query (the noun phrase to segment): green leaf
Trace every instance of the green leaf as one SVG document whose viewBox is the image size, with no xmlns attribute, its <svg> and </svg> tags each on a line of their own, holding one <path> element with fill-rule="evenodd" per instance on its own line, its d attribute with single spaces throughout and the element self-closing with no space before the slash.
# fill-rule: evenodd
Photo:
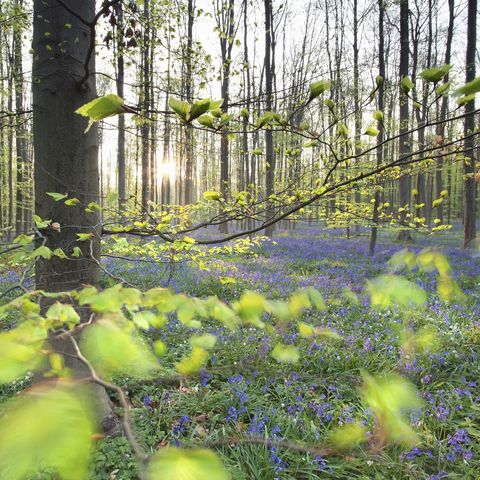
<svg viewBox="0 0 480 480">
<path fill-rule="evenodd" d="M 149 463 L 147 470 L 147 480 L 157 480 L 161 478 L 167 480 L 230 480 L 231 477 L 215 453 L 209 450 L 200 449 L 190 450 L 186 450 L 168 447 L 161 450 L 154 455 Z"/>
<path fill-rule="evenodd" d="M 75 206 L 80 203 L 79 199 L 77 198 L 70 198 L 64 202 L 65 205 L 70 206 Z"/>
<path fill-rule="evenodd" d="M 71 327 L 72 327 L 79 323 L 80 317 L 73 307 L 72 305 L 65 304 L 57 302 L 51 305 L 47 311 L 46 316 L 47 319 L 54 320 L 61 324 L 66 324 Z"/>
<path fill-rule="evenodd" d="M 379 122 L 383 122 L 384 118 L 384 115 L 382 111 L 378 110 L 376 110 L 372 115 L 374 119 L 378 121 Z"/>
<path fill-rule="evenodd" d="M 91 290 L 89 289 L 84 289 L 79 295 L 79 304 L 82 305 L 89 304 L 94 312 L 101 313 L 119 313 L 123 305 L 123 297 L 121 292 L 117 287 L 113 287 L 97 293 L 96 289 Z"/>
<path fill-rule="evenodd" d="M 202 369 L 206 364 L 208 360 L 209 356 L 208 352 L 204 349 L 198 346 L 193 346 L 191 353 L 180 361 L 175 364 L 177 371 L 183 375 L 191 375 L 196 373 Z"/>
<path fill-rule="evenodd" d="M 39 257 L 41 257 L 47 260 L 48 260 L 52 257 L 52 253 L 51 249 L 46 246 L 40 246 L 32 252 L 31 256 L 34 258 Z"/>
<path fill-rule="evenodd" d="M 447 75 L 451 69 L 452 65 L 446 64 L 440 67 L 432 68 L 424 70 L 419 74 L 425 81 L 430 82 L 436 83 L 443 79 Z"/>
<path fill-rule="evenodd" d="M 35 237 L 34 235 L 30 235 L 20 234 L 13 240 L 13 244 L 24 246 L 29 244 L 32 243 Z"/>
<path fill-rule="evenodd" d="M 326 309 L 326 304 L 323 297 L 320 292 L 313 287 L 311 287 L 306 289 L 306 290 L 311 301 L 314 306 L 317 310 L 321 311 Z"/>
<path fill-rule="evenodd" d="M 362 396 L 364 400 L 371 409 L 376 417 L 378 424 L 383 436 L 395 443 L 409 444 L 416 443 L 418 439 L 417 435 L 408 424 L 404 416 L 404 412 L 421 406 L 422 402 L 413 386 L 408 382 L 398 375 L 392 375 L 384 377 L 373 377 L 367 373 L 363 372 L 364 385 L 361 390 Z"/>
<path fill-rule="evenodd" d="M 287 345 L 279 343 L 274 348 L 271 353 L 272 357 L 279 363 L 289 363 L 293 364 L 298 362 L 299 358 L 299 353 L 297 349 L 294 345 Z"/>
<path fill-rule="evenodd" d="M 46 192 L 46 194 L 53 198 L 56 201 L 60 201 L 68 197 L 66 196 L 68 195 L 52 192 Z"/>
<path fill-rule="evenodd" d="M 190 338 L 189 342 L 192 347 L 200 347 L 205 349 L 208 350 L 212 349 L 216 345 L 217 339 L 216 335 L 208 334 L 209 333 L 202 335 L 194 335 Z"/>
<path fill-rule="evenodd" d="M 52 254 L 57 257 L 61 259 L 66 259 L 68 258 L 64 251 L 60 248 L 56 248 L 58 249 L 53 250 Z"/>
<path fill-rule="evenodd" d="M 159 357 L 163 356 L 166 353 L 167 349 L 166 345 L 160 340 L 158 340 L 153 343 L 153 349 L 155 353 L 156 356 Z"/>
<path fill-rule="evenodd" d="M 153 312 L 147 311 L 141 311 L 133 314 L 132 317 L 133 322 L 140 328 L 144 330 L 148 330 L 157 320 L 157 316 Z"/>
<path fill-rule="evenodd" d="M 52 220 L 44 220 L 40 217 L 38 215 L 34 215 L 34 221 L 37 228 L 42 229 L 47 227 L 51 224 Z"/>
<path fill-rule="evenodd" d="M 75 246 L 73 249 L 73 254 L 72 252 L 71 257 L 77 258 L 81 257 L 82 253 L 82 251 L 79 246 Z"/>
<path fill-rule="evenodd" d="M 367 290 L 370 296 L 372 306 L 379 309 L 384 309 L 391 306 L 397 306 L 404 309 L 412 307 L 421 308 L 426 304 L 427 294 L 421 287 L 397 275 L 381 275 L 372 280 L 367 281 Z"/>
<path fill-rule="evenodd" d="M 95 99 L 76 110 L 76 113 L 89 118 L 89 123 L 86 131 L 88 131 L 94 123 L 102 120 L 108 117 L 120 114 L 125 112 L 124 105 L 124 100 L 115 94 L 109 94 Z"/>
<path fill-rule="evenodd" d="M 335 103 L 332 99 L 328 98 L 324 100 L 325 107 L 326 105 L 333 113 L 333 111 L 335 107 Z"/>
<path fill-rule="evenodd" d="M 233 305 L 242 321 L 257 326 L 263 326 L 263 324 L 260 320 L 265 308 L 265 298 L 258 293 L 250 291 L 246 291 L 240 298 L 238 302 Z"/>
<path fill-rule="evenodd" d="M 210 101 L 209 109 L 212 110 L 219 110 L 222 105 L 224 101 L 225 100 L 222 99 L 218 100 Z"/>
<path fill-rule="evenodd" d="M 211 101 L 209 98 L 208 99 L 204 99 L 193 103 L 191 107 L 190 116 L 189 120 L 193 120 L 199 117 L 205 113 L 210 109 Z"/>
<path fill-rule="evenodd" d="M 458 96 L 463 95 L 468 98 L 470 95 L 474 95 L 478 92 L 480 91 L 480 77 L 478 77 L 473 80 L 467 83 L 461 87 L 459 88 L 454 92 L 454 96 Z"/>
<path fill-rule="evenodd" d="M 90 457 L 92 452 L 92 437 L 96 430 L 93 418 L 94 406 L 90 403 L 89 393 L 85 387 L 61 385 L 53 389 L 48 389 L 39 385 L 20 398 L 14 400 L 4 409 L 0 422 L 1 441 L 0 446 L 0 469 L 3 478 L 10 480 L 22 480 L 33 475 L 46 468 L 54 470 L 59 478 L 71 480 L 83 480 L 88 477 Z"/>
<path fill-rule="evenodd" d="M 380 132 L 379 130 L 373 127 L 368 127 L 364 133 L 365 135 L 372 136 L 378 136 Z"/>
<path fill-rule="evenodd" d="M 203 126 L 209 128 L 214 128 L 214 122 L 215 120 L 211 115 L 205 114 L 206 115 L 202 115 L 197 118 L 198 123 L 199 123 Z"/>
<path fill-rule="evenodd" d="M 188 102 L 182 101 L 179 100 L 173 97 L 169 97 L 169 101 L 168 103 L 170 107 L 177 115 L 180 120 L 185 123 L 189 118 L 188 118 L 190 111 L 190 106 Z"/>
<path fill-rule="evenodd" d="M 12 330 L 6 332 L 0 333 L 0 384 L 11 382 L 23 376 L 30 371 L 34 371 L 40 368 L 44 362 L 44 356 L 40 353 L 47 335 L 46 329 L 42 328 L 34 321 L 23 323 Z"/>
<path fill-rule="evenodd" d="M 361 424 L 357 422 L 353 422 L 342 425 L 334 430 L 329 436 L 329 443 L 335 448 L 341 450 L 347 450 L 353 448 L 366 441 L 366 437 L 367 429 Z"/>
<path fill-rule="evenodd" d="M 212 191 L 206 191 L 208 192 L 204 192 L 203 196 L 206 201 L 216 201 L 220 200 L 221 196 L 222 195 L 218 192 Z"/>
<path fill-rule="evenodd" d="M 411 79 L 410 76 L 404 76 L 401 81 L 401 85 L 403 89 L 404 92 L 407 93 L 413 89 L 414 88 L 414 84 Z"/>
<path fill-rule="evenodd" d="M 126 321 L 121 317 L 107 319 L 105 318 L 98 321 L 93 325 L 88 327 L 81 340 L 81 346 L 86 356 L 100 374 L 109 377 L 115 374 L 122 374 L 138 378 L 149 378 L 158 370 L 159 366 L 155 357 L 148 347 L 136 333 L 132 323 Z"/>
<path fill-rule="evenodd" d="M 79 238 L 76 239 L 80 242 L 87 241 L 91 240 L 93 237 L 93 233 L 78 233 L 75 235 Z"/>
<path fill-rule="evenodd" d="M 462 106 L 474 100 L 476 94 L 474 93 L 467 95 L 461 97 L 457 99 L 457 104 L 460 106 Z"/>
<path fill-rule="evenodd" d="M 315 335 L 315 329 L 313 326 L 303 322 L 299 322 L 298 325 L 299 335 L 304 338 L 308 338 L 316 336 Z"/>
<path fill-rule="evenodd" d="M 309 102 L 316 98 L 323 93 L 331 88 L 331 82 L 329 81 L 328 81 L 323 80 L 312 83 L 310 87 L 310 91 Z"/>
<path fill-rule="evenodd" d="M 228 285 L 235 284 L 237 283 L 235 279 L 236 278 L 230 277 L 222 276 L 218 279 L 220 279 L 220 283 L 223 285 Z"/>
<path fill-rule="evenodd" d="M 448 91 L 451 85 L 451 82 L 449 81 L 437 87 L 436 90 L 437 95 L 441 96 L 446 94 Z"/>
</svg>

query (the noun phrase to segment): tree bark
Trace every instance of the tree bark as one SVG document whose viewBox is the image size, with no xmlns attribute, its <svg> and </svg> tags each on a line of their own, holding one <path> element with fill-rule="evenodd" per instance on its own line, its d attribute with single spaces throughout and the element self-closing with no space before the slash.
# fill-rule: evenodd
<svg viewBox="0 0 480 480">
<path fill-rule="evenodd" d="M 399 77 L 401 82 L 404 77 L 408 76 L 409 64 L 409 5 L 408 0 L 400 0 L 400 62 Z M 409 154 L 411 150 L 409 130 L 409 99 L 402 85 L 400 83 L 400 113 L 399 120 L 400 124 L 399 133 L 399 156 L 402 158 Z M 400 225 L 404 228 L 407 224 L 407 214 L 410 205 L 411 185 L 411 178 L 408 173 L 402 172 L 399 181 L 399 208 L 403 209 L 399 216 Z M 399 232 L 397 238 L 400 241 L 413 240 L 409 230 L 402 228 Z"/>
<path fill-rule="evenodd" d="M 451 48 L 453 36 L 454 20 L 454 14 L 455 0 L 448 0 L 449 12 L 449 21 L 447 33 L 445 57 L 445 64 L 449 64 L 451 60 Z M 439 118 L 440 122 L 436 129 L 437 141 L 443 144 L 445 139 L 445 120 L 447 115 L 448 103 L 448 96 L 444 95 L 442 98 Z M 436 186 L 436 192 L 437 198 L 440 198 L 441 193 L 444 189 L 443 184 L 443 154 L 438 159 L 435 172 Z M 443 224 L 444 220 L 444 207 L 442 202 L 437 208 L 437 217 Z M 449 75 L 447 74 L 444 78 L 444 83 L 449 82 Z"/>
<path fill-rule="evenodd" d="M 265 18 L 265 56 L 264 60 L 265 80 L 265 108 L 267 112 L 272 111 L 273 99 L 272 93 L 273 81 L 272 36 L 272 18 L 273 14 L 272 5 L 272 0 L 264 0 Z M 265 150 L 266 172 L 266 190 L 267 220 L 271 219 L 274 215 L 274 204 L 269 199 L 274 192 L 275 171 L 276 161 L 273 142 L 273 133 L 270 127 L 265 130 Z M 271 237 L 274 231 L 274 224 L 265 229 L 265 235 Z"/>
<path fill-rule="evenodd" d="M 118 117 L 117 155 L 118 179 L 118 192 L 119 210 L 122 211 L 125 209 L 126 197 L 126 172 L 125 137 L 125 117 L 121 113 Z M 124 63 L 123 44 L 124 12 L 122 2 L 118 3 L 117 18 L 117 68 L 117 74 L 116 83 L 117 95 L 122 98 L 124 97 L 124 88 L 125 74 Z"/>
<path fill-rule="evenodd" d="M 476 196 L 475 167 L 475 146 L 474 139 L 471 135 L 475 127 L 475 100 L 474 98 L 465 104 L 465 110 L 466 115 L 464 126 L 464 134 L 465 138 L 464 143 L 465 154 L 464 169 L 466 178 L 465 182 L 464 205 L 464 248 L 472 246 L 472 242 L 476 237 L 476 206 L 475 202 Z M 468 7 L 467 44 L 466 53 L 466 75 L 465 79 L 466 83 L 472 81 L 475 77 L 476 34 L 477 10 L 477 0 L 468 0 Z"/>
<path fill-rule="evenodd" d="M 385 50 L 384 27 L 385 7 L 384 0 L 378 0 L 379 16 L 379 33 L 379 48 L 378 55 L 379 75 L 381 78 L 381 82 L 378 88 L 378 110 L 383 112 L 385 107 L 384 102 L 385 80 Z M 380 191 L 376 190 L 374 195 L 373 216 L 373 225 L 371 231 L 369 247 L 369 253 L 372 257 L 374 254 L 377 240 L 379 216 Z M 380 133 L 378 134 L 377 138 L 376 161 L 378 167 L 383 163 L 383 152 L 384 130 L 383 121 L 378 121 L 378 129 Z"/>
<path fill-rule="evenodd" d="M 94 124 L 86 134 L 87 120 L 74 112 L 79 108 L 96 97 L 95 79 L 91 76 L 82 86 L 78 83 L 85 73 L 84 63 L 90 47 L 90 29 L 55 1 L 34 0 L 32 89 L 33 97 L 33 127 L 35 158 L 35 212 L 40 217 L 58 223 L 60 230 L 49 227 L 42 231 L 46 241 L 46 246 L 52 249 L 62 248 L 67 256 L 71 255 L 75 246 L 82 248 L 82 257 L 74 261 L 53 257 L 48 261 L 41 259 L 36 263 L 36 287 L 50 291 L 74 290 L 83 284 L 96 284 L 99 277 L 99 267 L 89 256 L 99 259 L 100 238 L 94 227 L 97 222 L 96 215 L 84 211 L 89 202 L 98 202 L 99 188 L 98 151 L 98 128 Z M 65 3 L 82 18 L 90 20 L 94 17 L 95 0 L 80 2 L 69 0 Z M 67 206 L 62 202 L 55 202 L 45 192 L 60 192 L 79 199 L 80 206 Z M 78 242 L 77 233 L 93 233 L 91 242 Z M 89 71 L 94 71 L 94 55 L 91 55 Z M 73 28 L 65 28 L 65 24 L 71 24 Z"/>
</svg>

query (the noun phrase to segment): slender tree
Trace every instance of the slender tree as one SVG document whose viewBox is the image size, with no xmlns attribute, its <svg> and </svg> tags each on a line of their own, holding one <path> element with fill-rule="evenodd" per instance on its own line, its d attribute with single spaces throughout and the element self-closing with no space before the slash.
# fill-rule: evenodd
<svg viewBox="0 0 480 480">
<path fill-rule="evenodd" d="M 399 155 L 402 159 L 409 154 L 411 150 L 411 140 L 409 132 L 409 100 L 406 87 L 403 82 L 408 75 L 409 69 L 409 0 L 400 0 L 400 64 L 399 73 L 400 83 L 399 144 Z M 401 211 L 399 216 L 401 226 L 405 227 L 407 223 L 407 216 L 410 203 L 411 187 L 411 180 L 410 175 L 404 171 L 401 174 L 399 182 L 399 204 Z M 410 231 L 404 228 L 399 231 L 397 239 L 402 241 L 411 239 Z"/>
<path fill-rule="evenodd" d="M 265 108 L 267 112 L 272 111 L 273 103 L 273 90 L 274 68 L 273 70 L 274 61 L 272 57 L 273 13 L 272 0 L 264 0 L 265 26 L 265 55 L 264 60 L 265 82 Z M 268 127 L 265 131 L 265 150 L 266 172 L 266 190 L 265 190 L 267 201 L 274 192 L 274 187 L 276 160 L 273 141 L 273 131 Z M 265 229 L 265 234 L 272 237 L 274 230 L 274 224 Z M 269 202 L 268 209 L 273 209 L 273 203 Z M 274 213 L 270 211 L 270 216 Z"/>
<path fill-rule="evenodd" d="M 384 98 L 385 86 L 385 37 L 384 39 L 385 7 L 384 0 L 378 0 L 378 11 L 379 15 L 378 20 L 378 101 L 378 110 L 383 113 L 385 106 Z M 380 192 L 377 188 L 374 195 L 373 214 L 373 224 L 370 237 L 369 250 L 370 256 L 374 255 L 377 240 L 379 215 Z M 378 127 L 379 133 L 377 137 L 376 162 L 379 167 L 383 162 L 383 156 L 384 128 L 383 119 L 378 120 Z"/>
<path fill-rule="evenodd" d="M 473 98 L 465 104 L 465 111 L 466 115 L 464 126 L 464 147 L 465 153 L 464 170 L 466 178 L 465 180 L 464 201 L 464 248 L 471 246 L 472 242 L 476 237 L 476 207 L 475 203 L 476 197 L 475 166 L 475 146 L 473 134 L 475 127 L 475 99 Z M 477 32 L 477 0 L 468 0 L 467 40 L 466 57 L 466 75 L 465 80 L 467 83 L 475 79 L 475 63 Z"/>
</svg>

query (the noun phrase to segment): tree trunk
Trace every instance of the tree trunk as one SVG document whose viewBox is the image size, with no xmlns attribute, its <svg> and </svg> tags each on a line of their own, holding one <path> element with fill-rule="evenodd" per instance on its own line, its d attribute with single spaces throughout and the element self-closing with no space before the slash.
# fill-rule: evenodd
<svg viewBox="0 0 480 480">
<path fill-rule="evenodd" d="M 148 110 L 150 107 L 150 65 L 149 51 L 150 37 L 150 11 L 149 0 L 144 0 L 144 18 L 145 26 L 142 56 L 143 88 L 143 114 L 148 118 Z M 144 121 L 142 128 L 142 196 L 141 201 L 143 209 L 148 210 L 150 195 L 150 127 L 148 121 Z"/>
<path fill-rule="evenodd" d="M 465 138 L 464 143 L 465 154 L 464 169 L 466 178 L 465 182 L 464 231 L 464 248 L 472 246 L 472 242 L 476 237 L 476 207 L 475 203 L 476 193 L 475 170 L 475 148 L 474 137 L 472 136 L 475 126 L 475 100 L 474 98 L 465 104 L 465 110 L 466 115 L 464 126 L 464 134 Z M 466 83 L 472 81 L 475 77 L 476 32 L 477 10 L 477 0 L 468 0 L 468 7 L 467 45 L 466 52 Z"/>
<path fill-rule="evenodd" d="M 385 80 L 385 50 L 384 27 L 384 23 L 385 9 L 384 0 L 378 0 L 379 16 L 379 47 L 378 54 L 379 76 L 381 78 L 381 82 L 378 88 L 378 110 L 383 112 L 385 107 L 384 102 Z M 369 253 L 372 257 L 374 254 L 377 240 L 378 230 L 379 213 L 378 209 L 380 201 L 380 193 L 377 189 L 374 194 L 373 217 L 373 227 L 372 225 L 369 247 Z M 377 166 L 380 166 L 383 162 L 383 152 L 384 130 L 383 121 L 378 121 L 378 129 L 380 133 L 377 137 L 377 145 L 376 154 Z"/>
<path fill-rule="evenodd" d="M 118 116 L 117 153 L 118 179 L 118 192 L 119 210 L 122 211 L 125 209 L 126 197 L 126 172 L 125 137 L 125 119 L 123 114 Z M 124 66 L 123 43 L 124 14 L 122 1 L 118 4 L 117 17 L 117 74 L 116 83 L 117 95 L 122 98 L 124 97 L 124 83 L 125 75 Z"/>
<path fill-rule="evenodd" d="M 265 107 L 267 112 L 272 111 L 273 98 L 272 97 L 273 80 L 272 55 L 272 18 L 273 14 L 272 7 L 272 0 L 264 0 L 265 16 L 265 56 L 264 60 L 265 80 Z M 266 198 L 267 212 L 266 221 L 270 220 L 274 215 L 274 204 L 269 199 L 274 192 L 275 170 L 276 161 L 273 142 L 273 131 L 268 127 L 265 132 L 265 150 L 266 172 Z M 274 231 L 274 225 L 270 225 L 265 230 L 265 235 L 271 237 Z"/>
<path fill-rule="evenodd" d="M 400 0 L 400 65 L 399 74 L 400 82 L 404 77 L 408 76 L 409 64 L 409 5 L 408 0 Z M 400 124 L 399 133 L 399 155 L 401 159 L 406 156 L 411 152 L 410 135 L 407 133 L 409 128 L 409 100 L 402 85 L 400 83 L 400 115 L 399 120 Z M 407 214 L 410 205 L 411 185 L 411 179 L 408 173 L 402 171 L 399 183 L 399 208 L 403 209 L 399 216 L 400 225 L 404 227 L 407 226 Z M 402 228 L 399 232 L 397 238 L 399 241 L 412 240 L 409 230 Z"/>
<path fill-rule="evenodd" d="M 185 54 L 186 73 L 185 71 L 185 89 L 187 102 L 192 103 L 193 101 L 193 79 L 192 66 L 193 44 L 193 27 L 195 15 L 194 4 L 193 0 L 188 0 L 187 13 L 187 46 Z M 185 182 L 184 186 L 185 204 L 191 204 L 193 201 L 193 189 L 194 191 L 193 176 L 194 148 L 193 142 L 194 140 L 194 132 L 192 127 L 190 124 L 186 126 L 185 135 L 185 152 L 186 156 L 185 167 Z"/>
</svg>

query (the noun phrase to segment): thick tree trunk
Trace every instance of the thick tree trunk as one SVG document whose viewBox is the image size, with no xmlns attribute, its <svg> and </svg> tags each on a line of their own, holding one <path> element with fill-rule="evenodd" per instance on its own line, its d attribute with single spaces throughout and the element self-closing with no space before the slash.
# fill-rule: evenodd
<svg viewBox="0 0 480 480">
<path fill-rule="evenodd" d="M 464 134 L 465 138 L 464 143 L 465 154 L 464 169 L 466 177 L 465 184 L 464 227 L 464 248 L 471 247 L 473 241 L 476 237 L 476 206 L 475 202 L 476 196 L 475 167 L 475 148 L 474 137 L 471 135 L 475 127 L 475 100 L 474 98 L 465 104 L 465 110 L 466 116 L 464 126 Z M 472 81 L 475 77 L 476 34 L 477 10 L 477 0 L 468 0 L 468 7 L 467 45 L 466 54 L 466 83 Z"/>
<path fill-rule="evenodd" d="M 34 2 L 32 91 L 33 95 L 33 127 L 35 158 L 35 212 L 43 219 L 49 219 L 59 224 L 59 229 L 49 227 L 43 230 L 47 246 L 52 249 L 62 248 L 67 256 L 71 255 L 76 245 L 84 252 L 82 258 L 74 261 L 65 260 L 55 257 L 48 261 L 38 260 L 36 267 L 36 287 L 50 291 L 72 290 L 83 284 L 94 284 L 98 281 L 99 269 L 89 256 L 99 257 L 100 237 L 94 229 L 97 219 L 95 215 L 84 211 L 88 203 L 98 201 L 99 187 L 98 156 L 98 130 L 95 124 L 86 134 L 87 120 L 74 112 L 81 106 L 96 97 L 95 79 L 91 77 L 82 85 L 77 84 L 86 71 L 83 62 L 87 55 L 90 44 L 90 29 L 58 4 L 36 0 Z M 67 4 L 83 18 L 92 19 L 94 15 L 95 0 L 80 2 L 69 0 Z M 46 192 L 65 193 L 80 200 L 80 206 L 67 206 L 62 202 L 55 202 Z M 90 250 L 90 242 L 78 242 L 77 233 L 93 233 Z M 94 55 L 92 55 L 89 70 L 94 72 Z M 64 28 L 69 22 L 73 28 Z"/>
<path fill-rule="evenodd" d="M 81 85 L 79 81 L 85 74 L 84 60 L 88 57 L 91 39 L 91 30 L 79 18 L 92 21 L 95 11 L 95 0 L 64 0 L 66 5 L 77 13 L 79 17 L 70 14 L 60 3 L 34 0 L 33 13 L 33 64 L 32 71 L 34 160 L 35 164 L 35 213 L 43 219 L 50 219 L 59 226 L 42 229 L 45 245 L 51 249 L 61 248 L 68 257 L 78 245 L 82 251 L 82 256 L 74 261 L 53 257 L 49 260 L 39 259 L 36 264 L 36 288 L 54 292 L 76 289 L 86 284 L 97 284 L 99 279 L 100 232 L 96 231 L 97 218 L 95 214 L 85 212 L 85 206 L 91 202 L 97 202 L 99 194 L 98 129 L 95 124 L 86 132 L 87 120 L 74 112 L 79 108 L 96 97 L 95 77 L 91 75 Z M 82 363 L 71 357 L 72 345 L 68 338 L 63 340 L 52 339 L 52 345 L 57 352 L 66 354 L 65 362 L 77 378 L 89 377 Z M 108 399 L 103 388 L 97 387 L 98 419 L 103 421 L 104 428 L 110 432 L 116 429 L 118 424 L 112 414 Z M 46 195 L 47 191 L 64 193 L 79 200 L 80 204 L 76 206 L 67 206 Z M 92 233 L 92 241 L 78 242 L 78 233 Z M 94 72 L 94 51 L 88 66 L 89 71 Z M 72 28 L 64 28 L 69 23 Z"/>
</svg>

